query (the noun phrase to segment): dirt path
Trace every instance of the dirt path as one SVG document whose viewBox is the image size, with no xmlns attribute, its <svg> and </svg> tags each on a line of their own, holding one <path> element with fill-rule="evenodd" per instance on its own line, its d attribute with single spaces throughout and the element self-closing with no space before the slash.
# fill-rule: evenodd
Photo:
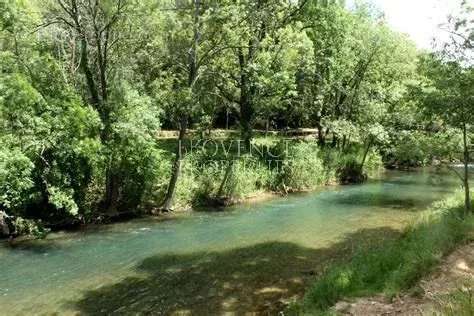
<svg viewBox="0 0 474 316">
<path fill-rule="evenodd" d="M 434 315 L 438 314 L 442 305 L 445 305 L 447 296 L 458 291 L 472 291 L 474 287 L 474 242 L 462 247 L 443 260 L 441 265 L 429 276 L 421 281 L 418 286 L 412 292 L 396 299 L 392 302 L 388 302 L 387 298 L 381 296 L 377 297 L 359 299 L 353 302 L 340 302 L 335 306 L 335 310 L 342 315 L 359 315 L 363 316 L 380 315 Z M 474 309 L 467 314 L 474 315 Z M 458 314 L 454 311 L 454 315 Z"/>
</svg>

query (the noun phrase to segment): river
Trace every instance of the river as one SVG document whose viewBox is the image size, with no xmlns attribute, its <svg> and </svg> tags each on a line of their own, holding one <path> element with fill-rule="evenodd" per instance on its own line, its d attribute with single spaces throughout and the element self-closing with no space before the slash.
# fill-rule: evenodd
<svg viewBox="0 0 474 316">
<path fill-rule="evenodd" d="M 46 240 L 23 243 L 11 248 L 4 244 L 0 245 L 0 315 L 98 314 L 187 314 L 198 315 L 253 312 L 258 314 L 278 309 L 278 305 L 300 297 L 309 281 L 336 258 L 342 260 L 362 244 L 395 236 L 420 211 L 459 188 L 458 180 L 450 174 L 437 174 L 427 171 L 407 172 L 387 171 L 384 175 L 363 185 L 326 187 L 314 193 L 292 195 L 263 202 L 239 205 L 222 212 L 196 212 L 183 218 L 163 221 L 145 219 L 87 229 L 79 232 L 50 234 Z"/>
</svg>

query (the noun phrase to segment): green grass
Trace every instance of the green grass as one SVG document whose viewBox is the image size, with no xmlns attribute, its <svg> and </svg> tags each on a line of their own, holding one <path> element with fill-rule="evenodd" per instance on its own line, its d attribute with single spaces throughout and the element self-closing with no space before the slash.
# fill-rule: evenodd
<svg viewBox="0 0 474 316">
<path fill-rule="evenodd" d="M 470 316 L 474 315 L 474 294 L 472 289 L 472 285 L 468 285 L 469 288 L 465 289 L 466 290 L 461 289 L 447 296 L 442 302 L 442 306 L 438 315 L 451 316 Z"/>
<path fill-rule="evenodd" d="M 312 190 L 324 185 L 338 182 L 338 170 L 348 161 L 359 161 L 361 156 L 360 149 L 355 144 L 343 153 L 340 149 L 330 147 L 320 148 L 315 141 L 304 141 L 297 139 L 289 139 L 279 136 L 272 135 L 265 137 L 261 136 L 254 139 L 251 153 L 239 150 L 237 141 L 233 138 L 189 139 L 185 142 L 183 151 L 184 155 L 182 172 L 178 182 L 175 200 L 175 208 L 182 209 L 194 206 L 207 206 L 216 203 L 238 201 L 265 192 L 296 192 Z M 160 139 L 159 147 L 167 153 L 161 165 L 165 166 L 158 172 L 162 175 L 156 183 L 152 201 L 148 204 L 158 203 L 164 199 L 170 174 L 170 166 L 172 162 L 173 153 L 176 149 L 176 140 L 170 139 Z M 368 158 L 364 173 L 370 173 L 381 168 L 381 159 L 379 153 L 371 152 Z M 230 174 L 226 173 L 230 160 L 234 160 Z"/>
<path fill-rule="evenodd" d="M 460 215 L 462 210 L 461 199 L 457 196 L 435 206 L 429 211 L 425 212 L 417 222 L 407 229 L 402 238 L 386 242 L 375 248 L 359 250 L 349 263 L 334 266 L 330 268 L 310 287 L 301 305 L 293 308 L 297 314 L 322 314 L 327 313 L 328 309 L 343 298 L 360 297 L 383 293 L 390 297 L 412 287 L 435 266 L 439 263 L 441 258 L 452 251 L 460 244 L 467 240 L 474 227 L 474 218 L 470 217 L 463 220 Z"/>
</svg>

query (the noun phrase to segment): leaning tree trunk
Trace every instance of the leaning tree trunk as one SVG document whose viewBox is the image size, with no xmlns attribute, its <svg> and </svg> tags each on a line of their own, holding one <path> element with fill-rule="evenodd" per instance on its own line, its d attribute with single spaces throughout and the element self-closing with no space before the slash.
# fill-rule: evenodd
<svg viewBox="0 0 474 316">
<path fill-rule="evenodd" d="M 470 213 L 471 212 L 472 206 L 470 196 L 469 175 L 469 162 L 470 158 L 469 151 L 469 146 L 467 132 L 467 127 L 465 123 L 463 126 L 463 136 L 464 158 L 464 182 L 463 184 L 465 192 L 465 207 L 466 213 Z"/>
<path fill-rule="evenodd" d="M 224 194 L 225 186 L 227 183 L 232 173 L 234 164 L 234 161 L 231 157 L 231 159 L 228 163 L 228 165 L 225 172 L 224 177 L 220 185 L 217 196 L 218 198 L 222 198 Z"/>
<path fill-rule="evenodd" d="M 372 147 L 373 142 L 373 138 L 371 137 L 370 137 L 366 148 L 364 154 L 362 161 L 360 165 L 360 170 L 361 174 L 363 173 L 363 169 L 365 165 L 368 155 L 369 152 L 371 147 Z"/>
<path fill-rule="evenodd" d="M 0 236 L 10 236 L 11 234 L 10 227 L 8 221 L 9 221 L 9 217 L 5 212 L 1 211 L 0 212 Z"/>
<path fill-rule="evenodd" d="M 110 215 L 114 215 L 118 212 L 119 190 L 119 185 L 120 187 L 119 181 L 120 177 L 117 175 L 112 166 L 108 166 L 106 170 L 106 190 L 103 205 L 104 210 Z"/>
<path fill-rule="evenodd" d="M 316 123 L 317 133 L 318 140 L 318 144 L 322 147 L 326 146 L 325 145 L 325 138 L 324 129 L 320 122 L 320 119 L 318 119 Z"/>
<path fill-rule="evenodd" d="M 178 144 L 176 152 L 176 156 L 173 164 L 171 177 L 164 203 L 161 210 L 164 212 L 172 211 L 173 202 L 178 180 L 181 171 L 182 159 L 182 145 L 186 135 L 188 120 L 187 114 L 182 114 L 179 126 L 179 131 Z M 189 67 L 188 80 L 188 86 L 192 91 L 198 77 L 199 66 L 198 65 L 198 50 L 200 43 L 200 12 L 201 0 L 193 0 L 194 11 L 193 12 L 193 37 L 188 58 Z"/>
<path fill-rule="evenodd" d="M 343 135 L 343 138 L 341 148 L 341 152 L 345 152 L 344 151 L 346 147 L 347 141 L 347 136 L 345 135 Z"/>
<path fill-rule="evenodd" d="M 181 171 L 182 159 L 182 144 L 185 138 L 186 132 L 186 122 L 183 120 L 180 125 L 177 150 L 176 149 L 176 154 L 172 169 L 172 173 L 165 200 L 162 207 L 162 212 L 168 212 L 172 211 L 173 202 L 177 184 L 179 176 Z"/>
</svg>

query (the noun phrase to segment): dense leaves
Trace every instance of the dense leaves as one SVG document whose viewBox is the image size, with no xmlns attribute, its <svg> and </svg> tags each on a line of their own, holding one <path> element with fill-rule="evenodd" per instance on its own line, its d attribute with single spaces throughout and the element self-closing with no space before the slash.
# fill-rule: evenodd
<svg viewBox="0 0 474 316">
<path fill-rule="evenodd" d="M 405 36 L 390 30 L 380 12 L 362 3 L 349 10 L 342 1 L 223 0 L 145 1 L 128 0 L 108 1 L 57 0 L 41 1 L 0 0 L 0 209 L 11 215 L 57 224 L 98 220 L 123 214 L 185 206 L 212 200 L 236 200 L 264 190 L 306 190 L 338 179 L 346 182 L 366 178 L 366 173 L 380 164 L 378 153 L 383 154 L 387 164 L 406 167 L 430 163 L 434 159 L 459 159 L 460 140 L 456 130 L 472 123 L 472 101 L 473 72 L 466 60 L 467 50 L 472 49 L 472 30 L 467 19 L 453 21 L 454 45 L 444 47 L 446 59 L 421 54 Z M 257 157 L 248 151 L 262 140 L 259 134 L 279 131 L 291 137 L 291 128 L 312 128 L 312 135 L 302 143 L 295 141 L 293 157 L 283 156 L 276 169 L 275 157 Z M 189 154 L 180 145 L 193 140 L 210 140 L 210 130 L 224 127 L 240 131 L 241 148 L 225 155 Z M 177 139 L 160 139 L 157 134 L 161 128 L 180 130 Z M 216 139 L 232 142 L 233 132 Z M 273 139 L 269 141 L 275 150 L 281 139 Z M 211 163 L 218 158 L 225 163 L 219 167 Z"/>
</svg>

